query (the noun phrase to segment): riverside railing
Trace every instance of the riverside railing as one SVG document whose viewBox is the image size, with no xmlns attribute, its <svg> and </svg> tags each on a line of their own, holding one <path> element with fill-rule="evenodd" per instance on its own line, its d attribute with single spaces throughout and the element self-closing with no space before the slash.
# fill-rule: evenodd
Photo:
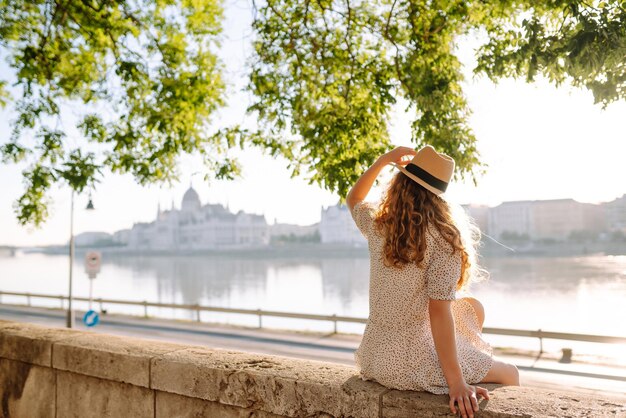
<svg viewBox="0 0 626 418">
<path fill-rule="evenodd" d="M 326 315 L 273 311 L 258 309 L 229 308 L 204 306 L 196 304 L 181 304 L 107 299 L 103 298 L 92 298 L 92 303 L 98 303 L 102 312 L 105 304 L 112 305 L 126 305 L 143 307 L 144 317 L 148 317 L 148 307 L 167 308 L 196 311 L 196 321 L 201 322 L 200 312 L 204 311 L 226 313 L 254 315 L 258 316 L 258 328 L 263 328 L 262 320 L 263 316 L 316 320 L 333 322 L 334 328 L 334 333 L 337 333 L 337 322 L 366 324 L 368 319 L 364 318 L 334 315 Z M 540 345 L 539 355 L 543 354 L 543 339 L 565 340 L 582 342 L 626 344 L 626 337 L 581 334 L 545 331 L 540 329 L 536 330 L 526 330 L 484 327 L 482 332 L 486 334 L 521 337 L 538 338 Z M 0 291 L 0 304 L 3 303 L 2 296 L 12 296 L 25 297 L 27 306 L 32 306 L 32 298 L 49 299 L 56 299 L 60 301 L 60 307 L 64 309 L 64 303 L 69 297 L 62 295 L 50 295 L 34 293 L 25 293 Z M 74 301 L 90 302 L 90 298 L 82 297 L 73 297 Z"/>
</svg>

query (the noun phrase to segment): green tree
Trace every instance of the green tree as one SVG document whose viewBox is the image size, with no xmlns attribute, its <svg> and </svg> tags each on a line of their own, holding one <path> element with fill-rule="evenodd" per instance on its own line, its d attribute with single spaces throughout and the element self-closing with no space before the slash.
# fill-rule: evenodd
<svg viewBox="0 0 626 418">
<path fill-rule="evenodd" d="M 24 172 L 25 192 L 16 203 L 17 218 L 22 223 L 42 224 L 47 215 L 47 192 L 55 182 L 64 182 L 77 192 L 94 185 L 103 174 L 103 169 L 121 173 L 132 173 L 140 184 L 176 178 L 176 157 L 184 152 L 200 152 L 216 177 L 229 178 L 237 174 L 237 167 L 227 158 L 222 158 L 225 136 L 206 134 L 210 117 L 224 102 L 224 84 L 222 80 L 222 67 L 215 53 L 221 28 L 222 8 L 218 0 L 150 0 L 135 2 L 100 0 L 34 0 L 26 1 L 0 0 L 0 44 L 7 53 L 10 67 L 14 71 L 17 91 L 11 132 L 1 148 L 3 163 L 27 161 L 28 165 Z M 69 139 L 67 129 L 61 129 L 71 118 L 63 112 L 64 106 L 78 106 L 82 114 L 74 126 L 83 140 Z M 4 104 L 11 100 L 5 81 L 0 84 Z"/>
<path fill-rule="evenodd" d="M 478 66 L 473 70 L 496 81 L 502 77 L 524 77 L 531 82 L 539 73 L 557 84 L 565 81 L 591 90 L 602 107 L 625 96 L 626 2 L 528 1 L 383 0 L 379 1 L 267 0 L 258 6 L 253 2 L 254 53 L 250 63 L 249 89 L 256 99 L 247 111 L 258 116 L 259 128 L 252 131 L 236 126 L 210 131 L 211 117 L 225 101 L 225 88 L 221 78 L 222 66 L 215 54 L 221 29 L 222 7 L 219 0 L 142 0 L 18 1 L 0 0 L 0 44 L 7 53 L 20 92 L 14 106 L 16 114 L 11 135 L 1 148 L 3 162 L 29 162 L 24 174 L 26 190 L 15 205 L 19 222 L 39 224 L 46 218 L 48 189 L 61 180 L 77 191 L 93 186 L 105 170 L 133 174 L 140 184 L 176 179 L 177 157 L 183 153 L 200 152 L 212 177 L 230 179 L 240 174 L 239 164 L 225 153 L 229 148 L 255 145 L 288 159 L 292 176 L 306 175 L 310 181 L 344 196 L 365 167 L 391 145 L 388 128 L 389 114 L 398 97 L 406 99 L 413 115 L 412 140 L 418 146 L 428 143 L 456 158 L 459 176 L 475 177 L 482 167 L 468 118 L 470 111 L 461 87 L 463 73 L 454 49 L 459 38 L 476 32 L 486 35 L 487 42 L 477 51 Z M 69 146 L 61 109 L 68 104 L 77 104 L 88 110 L 76 124 L 82 138 L 78 146 Z M 0 104 L 11 103 L 5 81 L 0 83 Z"/>
<path fill-rule="evenodd" d="M 418 146 L 428 143 L 456 158 L 460 178 L 468 174 L 475 180 L 477 171 L 482 169 L 476 146 L 476 139 L 468 123 L 469 109 L 461 87 L 463 76 L 454 48 L 459 37 L 477 33 L 486 34 L 487 41 L 477 52 L 476 74 L 484 73 L 495 81 L 502 77 L 524 77 L 531 82 L 539 73 L 558 84 L 566 80 L 593 91 L 596 103 L 606 104 L 626 96 L 626 2 L 540 1 L 383 0 L 375 2 L 364 0 L 268 0 L 257 12 L 254 22 L 256 59 L 253 63 L 249 88 L 258 100 L 251 106 L 271 133 L 289 131 L 295 138 L 285 142 L 294 153 L 294 173 L 299 174 L 302 168 L 311 170 L 310 179 L 344 196 L 365 167 L 390 146 L 387 124 L 391 107 L 399 96 L 406 99 L 413 114 L 412 139 Z"/>
</svg>

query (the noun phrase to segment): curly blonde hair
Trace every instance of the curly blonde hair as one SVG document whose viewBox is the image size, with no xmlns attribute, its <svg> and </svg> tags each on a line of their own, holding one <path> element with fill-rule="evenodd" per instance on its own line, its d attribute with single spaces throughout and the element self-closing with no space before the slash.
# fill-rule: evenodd
<svg viewBox="0 0 626 418">
<path fill-rule="evenodd" d="M 422 269 L 426 248 L 426 237 L 428 225 L 434 226 L 452 247 L 454 253 L 460 251 L 462 263 L 461 274 L 457 283 L 457 291 L 468 286 L 473 276 L 478 277 L 480 270 L 476 263 L 476 247 L 480 234 L 479 230 L 467 218 L 461 219 L 465 214 L 462 209 L 455 214 L 447 201 L 426 189 L 399 171 L 391 180 L 374 219 L 374 225 L 385 238 L 383 249 L 384 265 L 400 268 L 409 263 L 414 263 Z"/>
</svg>

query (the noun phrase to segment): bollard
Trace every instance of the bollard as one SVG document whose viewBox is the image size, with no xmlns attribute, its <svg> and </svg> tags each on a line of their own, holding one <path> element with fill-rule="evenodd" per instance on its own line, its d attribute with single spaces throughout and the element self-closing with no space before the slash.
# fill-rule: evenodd
<svg viewBox="0 0 626 418">
<path fill-rule="evenodd" d="M 562 358 L 558 361 L 561 363 L 571 363 L 572 359 L 572 355 L 573 351 L 571 348 L 563 348 L 562 351 Z"/>
<path fill-rule="evenodd" d="M 59 297 L 61 308 L 62 309 L 64 309 L 64 296 L 60 295 Z"/>
<path fill-rule="evenodd" d="M 259 318 L 259 324 L 258 328 L 262 328 L 262 317 L 261 310 L 260 308 L 258 309 L 257 310 Z"/>
<path fill-rule="evenodd" d="M 25 294 L 27 295 L 27 304 L 30 308 L 31 304 L 31 297 L 29 293 Z"/>
<path fill-rule="evenodd" d="M 194 305 L 196 306 L 196 312 L 197 322 L 201 322 L 201 319 L 199 306 L 198 304 Z"/>
<path fill-rule="evenodd" d="M 333 314 L 332 317 L 333 317 L 334 327 L 334 332 L 332 333 L 337 334 L 337 325 L 336 314 Z"/>
<path fill-rule="evenodd" d="M 148 310 L 147 301 L 144 300 L 143 302 L 144 308 L 144 317 L 147 318 L 148 316 Z"/>
</svg>

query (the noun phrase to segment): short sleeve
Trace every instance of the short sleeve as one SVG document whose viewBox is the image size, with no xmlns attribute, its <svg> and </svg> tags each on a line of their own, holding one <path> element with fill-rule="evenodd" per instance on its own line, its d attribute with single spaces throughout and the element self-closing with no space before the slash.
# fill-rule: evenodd
<svg viewBox="0 0 626 418">
<path fill-rule="evenodd" d="M 358 201 L 354 206 L 351 212 L 351 214 L 355 222 L 357 227 L 366 238 L 370 235 L 374 217 L 374 208 L 372 204 L 368 202 L 364 201 Z"/>
<path fill-rule="evenodd" d="M 462 265 L 461 255 L 459 251 L 455 251 L 451 253 L 452 248 L 450 244 L 442 245 L 436 241 L 439 241 L 428 234 L 427 244 L 430 255 L 430 260 L 426 272 L 427 294 L 430 299 L 443 300 L 456 300 L 456 287 L 461 275 Z"/>
</svg>

